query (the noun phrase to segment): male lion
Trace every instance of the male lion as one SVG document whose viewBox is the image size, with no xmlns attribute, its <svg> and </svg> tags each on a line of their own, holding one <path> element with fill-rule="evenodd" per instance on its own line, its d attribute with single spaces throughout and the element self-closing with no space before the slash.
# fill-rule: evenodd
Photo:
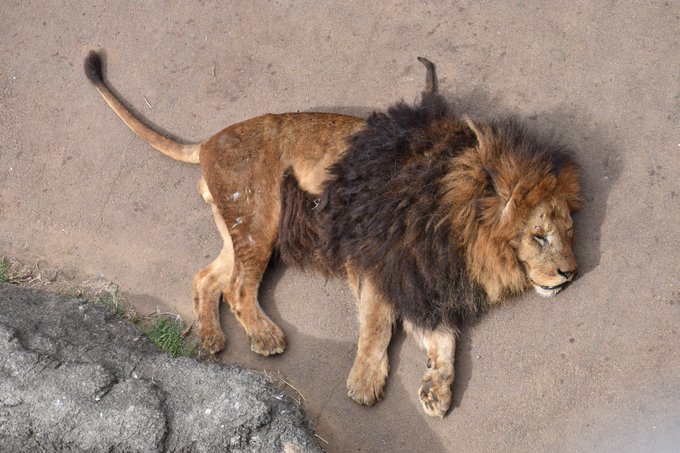
<svg viewBox="0 0 680 453">
<path fill-rule="evenodd" d="M 194 309 L 202 348 L 213 354 L 223 349 L 226 341 L 219 322 L 217 294 L 219 290 L 246 331 L 253 351 L 263 355 L 282 353 L 287 343 L 283 332 L 261 309 L 256 298 L 261 278 L 275 247 L 284 261 L 331 276 L 346 276 L 357 299 L 360 327 L 357 355 L 347 381 L 348 395 L 357 402 L 370 406 L 381 399 L 389 367 L 387 349 L 395 322 L 400 317 L 427 352 L 429 362 L 418 393 L 426 414 L 442 417 L 450 407 L 456 335 L 460 324 L 473 321 L 489 306 L 533 286 L 543 296 L 553 296 L 572 280 L 577 268 L 571 248 L 573 239 L 571 214 L 580 204 L 577 164 L 561 151 L 533 142 L 514 123 L 478 123 L 450 114 L 442 97 L 437 94 L 434 67 L 428 60 L 420 59 L 427 68 L 427 84 L 419 106 L 398 103 L 383 113 L 373 113 L 367 120 L 331 113 L 304 113 L 268 114 L 232 125 L 199 144 L 182 144 L 158 134 L 134 117 L 109 89 L 103 79 L 100 57 L 92 51 L 85 61 L 86 74 L 109 105 L 129 127 L 152 146 L 174 159 L 202 165 L 198 190 L 210 206 L 225 245 L 217 259 L 197 273 L 193 280 Z"/>
</svg>

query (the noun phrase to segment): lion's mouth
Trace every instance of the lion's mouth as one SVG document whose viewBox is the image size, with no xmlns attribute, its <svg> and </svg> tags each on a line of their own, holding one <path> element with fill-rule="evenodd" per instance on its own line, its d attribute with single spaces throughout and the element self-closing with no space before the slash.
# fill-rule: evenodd
<svg viewBox="0 0 680 453">
<path fill-rule="evenodd" d="M 530 282 L 532 286 L 543 289 L 544 290 L 551 291 L 555 291 L 563 289 L 563 288 L 569 284 L 571 280 L 566 280 L 563 282 L 559 284 L 552 286 L 543 285 L 539 284 L 533 280 L 534 279 L 529 278 L 529 282 Z"/>
<path fill-rule="evenodd" d="M 558 285 L 552 286 L 540 285 L 536 283 L 531 280 L 532 285 L 538 294 L 544 297 L 549 298 L 555 295 L 561 291 L 561 290 L 570 282 L 566 281 Z"/>
<path fill-rule="evenodd" d="M 554 291 L 563 289 L 569 282 L 567 281 L 564 282 L 558 285 L 552 286 L 536 285 L 534 286 L 538 286 L 545 290 Z"/>
</svg>

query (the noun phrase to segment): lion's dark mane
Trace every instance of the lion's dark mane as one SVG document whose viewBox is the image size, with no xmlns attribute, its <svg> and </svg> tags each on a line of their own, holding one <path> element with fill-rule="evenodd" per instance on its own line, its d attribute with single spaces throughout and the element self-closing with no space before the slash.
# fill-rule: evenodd
<svg viewBox="0 0 680 453">
<path fill-rule="evenodd" d="M 474 134 L 462 125 L 455 133 L 440 130 L 432 124 L 447 117 L 447 107 L 438 95 L 425 95 L 420 105 L 410 106 L 402 102 L 390 107 L 386 114 L 375 113 L 368 118 L 365 129 L 351 137 L 349 150 L 338 163 L 331 168 L 331 181 L 318 199 L 314 199 L 300 189 L 292 173 L 286 176 L 282 185 L 282 211 L 278 247 L 283 261 L 309 269 L 320 270 L 327 275 L 342 274 L 346 262 L 351 262 L 357 274 L 370 276 L 372 280 L 395 306 L 399 314 L 417 326 L 431 329 L 443 322 L 450 325 L 474 321 L 486 306 L 485 293 L 469 278 L 462 249 L 449 221 L 450 207 L 442 205 L 443 191 L 441 180 L 449 170 L 450 158 L 476 142 Z"/>
</svg>

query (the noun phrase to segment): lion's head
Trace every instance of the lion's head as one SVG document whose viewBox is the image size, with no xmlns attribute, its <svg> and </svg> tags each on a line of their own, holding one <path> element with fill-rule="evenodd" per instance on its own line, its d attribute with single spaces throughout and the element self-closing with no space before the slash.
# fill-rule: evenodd
<svg viewBox="0 0 680 453">
<path fill-rule="evenodd" d="M 551 297 L 562 289 L 567 283 L 571 281 L 576 271 L 576 262 L 572 251 L 573 231 L 572 221 L 567 205 L 555 199 L 548 202 L 543 202 L 532 209 L 522 228 L 518 238 L 510 243 L 515 250 L 517 259 L 524 267 L 529 282 L 539 294 L 545 297 Z"/>
<path fill-rule="evenodd" d="M 549 297 L 557 293 L 574 277 L 577 267 L 572 248 L 574 236 L 571 214 L 579 208 L 581 200 L 577 166 L 563 151 L 528 140 L 523 130 L 513 123 L 492 126 L 477 125 L 467 118 L 467 125 L 477 139 L 477 145 L 466 150 L 457 157 L 446 181 L 448 202 L 456 207 L 453 221 L 466 254 L 469 273 L 485 290 L 492 303 L 507 295 L 521 292 L 532 286 L 542 296 Z"/>
</svg>

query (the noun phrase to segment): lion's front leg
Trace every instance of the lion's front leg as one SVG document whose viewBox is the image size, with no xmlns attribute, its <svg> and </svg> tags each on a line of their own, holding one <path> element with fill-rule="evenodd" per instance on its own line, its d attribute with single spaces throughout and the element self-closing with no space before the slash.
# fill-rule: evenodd
<svg viewBox="0 0 680 453">
<path fill-rule="evenodd" d="M 395 320 L 395 312 L 393 308 L 375 288 L 367 277 L 361 280 L 348 270 L 349 280 L 357 300 L 360 322 L 360 330 L 357 354 L 347 381 L 348 396 L 360 404 L 371 406 L 382 399 L 385 384 L 389 370 L 387 350 L 391 338 L 393 325 Z"/>
<path fill-rule="evenodd" d="M 409 322 L 404 324 L 415 334 L 428 356 L 427 370 L 422 379 L 422 383 L 419 390 L 419 398 L 426 413 L 431 416 L 443 417 L 449 410 L 452 399 L 452 385 L 454 377 L 454 368 L 456 333 L 454 329 L 439 326 L 436 330 L 424 330 L 412 327 Z"/>
</svg>

